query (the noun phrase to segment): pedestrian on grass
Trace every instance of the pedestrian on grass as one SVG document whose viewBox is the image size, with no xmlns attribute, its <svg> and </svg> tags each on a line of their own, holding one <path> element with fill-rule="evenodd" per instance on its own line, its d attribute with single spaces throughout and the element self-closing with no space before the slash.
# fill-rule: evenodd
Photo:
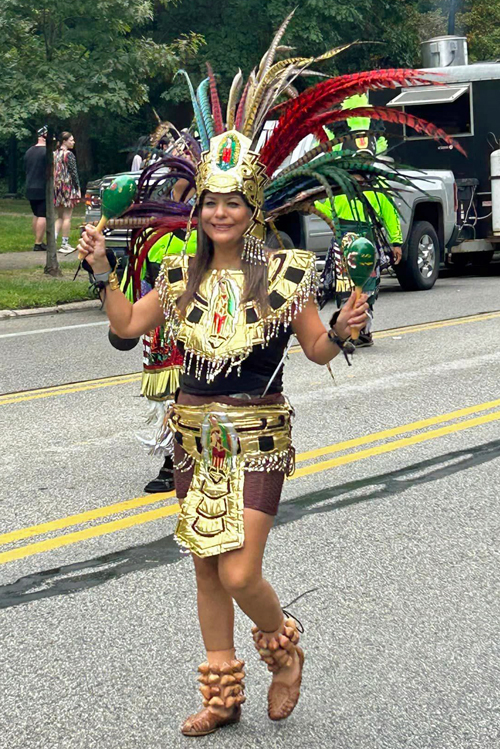
<svg viewBox="0 0 500 749">
<path fill-rule="evenodd" d="M 59 252 L 66 254 L 76 251 L 69 243 L 69 237 L 71 225 L 71 218 L 74 207 L 81 201 L 81 193 L 76 161 L 73 151 L 75 144 L 74 136 L 69 132 L 63 131 L 59 140 L 59 146 L 54 155 L 54 202 L 57 212 L 55 224 L 55 231 L 56 239 L 61 232 L 62 240 Z"/>
<path fill-rule="evenodd" d="M 25 154 L 24 159 L 26 178 L 26 185 L 25 189 L 26 197 L 30 203 L 33 216 L 32 226 L 35 239 L 33 251 L 47 251 L 47 246 L 43 241 L 46 231 L 46 156 L 47 152 L 46 143 L 48 129 L 46 125 L 37 131 L 37 143 L 29 148 Z"/>
</svg>

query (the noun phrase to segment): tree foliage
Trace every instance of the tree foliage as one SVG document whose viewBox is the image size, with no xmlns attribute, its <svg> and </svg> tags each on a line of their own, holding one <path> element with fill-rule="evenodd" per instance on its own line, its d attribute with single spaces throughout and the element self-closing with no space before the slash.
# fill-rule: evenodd
<svg viewBox="0 0 500 749">
<path fill-rule="evenodd" d="M 189 33 L 165 43 L 155 42 L 147 31 L 153 19 L 154 3 L 148 0 L 49 0 L 0 0 L 0 67 L 2 71 L 2 86 L 0 90 L 0 134 L 4 136 L 25 132 L 30 119 L 62 121 L 88 113 L 115 113 L 121 116 L 136 111 L 148 100 L 149 80 L 156 78 L 166 82 L 182 60 L 198 48 L 201 39 Z"/>
<path fill-rule="evenodd" d="M 473 61 L 486 60 L 492 61 L 500 59 L 500 0 L 468 0 L 464 4 L 463 12 L 460 17 L 460 22 L 468 38 L 471 57 Z"/>
<path fill-rule="evenodd" d="M 157 32 L 163 39 L 172 40 L 180 28 L 189 29 L 204 36 L 206 44 L 194 60 L 193 72 L 202 75 L 204 60 L 210 60 L 225 89 L 239 66 L 248 74 L 268 47 L 274 32 L 288 13 L 297 5 L 297 10 L 282 43 L 296 47 L 301 53 L 314 55 L 345 42 L 360 40 L 371 42 L 365 46 L 360 46 L 335 60 L 341 71 L 358 69 L 372 65 L 376 67 L 412 64 L 418 51 L 417 17 L 414 0 L 313 0 L 304 0 L 299 4 L 294 0 L 227 0 L 216 4 L 211 0 L 190 0 L 160 11 L 158 15 Z M 185 97 L 183 84 L 179 82 L 167 92 L 166 96 L 169 101 L 177 101 Z M 336 68 L 325 68 L 326 72 L 335 72 Z"/>
</svg>

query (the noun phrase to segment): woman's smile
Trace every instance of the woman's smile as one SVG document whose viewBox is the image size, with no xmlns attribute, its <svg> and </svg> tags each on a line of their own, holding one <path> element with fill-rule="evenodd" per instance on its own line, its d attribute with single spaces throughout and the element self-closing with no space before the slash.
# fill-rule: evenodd
<svg viewBox="0 0 500 749">
<path fill-rule="evenodd" d="M 222 224 L 211 222 L 211 223 L 213 227 L 216 231 L 222 231 L 222 232 L 230 230 L 233 226 L 233 224 Z"/>
</svg>

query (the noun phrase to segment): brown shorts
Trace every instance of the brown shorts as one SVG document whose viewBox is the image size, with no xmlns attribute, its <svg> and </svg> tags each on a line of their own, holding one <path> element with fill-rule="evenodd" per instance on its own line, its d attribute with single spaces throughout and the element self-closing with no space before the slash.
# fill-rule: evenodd
<svg viewBox="0 0 500 749">
<path fill-rule="evenodd" d="M 273 516 L 277 514 L 284 478 L 284 473 L 280 471 L 245 471 L 245 476 L 243 493 L 244 507 L 257 510 Z M 275 394 L 263 397 L 248 399 L 242 399 L 223 396 L 197 396 L 184 393 L 181 390 L 176 401 L 180 404 L 190 406 L 216 402 L 237 406 L 260 405 L 266 405 L 286 402 L 281 394 Z M 194 467 L 185 472 L 174 470 L 174 476 L 177 499 L 181 502 L 187 495 L 194 469 Z M 174 458 L 175 464 L 179 465 L 186 455 L 186 451 L 175 441 L 174 450 Z"/>
</svg>

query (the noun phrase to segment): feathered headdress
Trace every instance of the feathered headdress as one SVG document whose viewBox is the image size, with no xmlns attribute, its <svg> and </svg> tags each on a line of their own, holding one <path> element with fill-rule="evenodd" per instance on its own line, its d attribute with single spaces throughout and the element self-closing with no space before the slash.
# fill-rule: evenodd
<svg viewBox="0 0 500 749">
<path fill-rule="evenodd" d="M 276 61 L 277 53 L 291 50 L 281 46 L 281 41 L 293 14 L 293 10 L 280 26 L 269 48 L 244 85 L 241 70 L 237 72 L 231 85 L 224 123 L 213 70 L 208 65 L 208 76 L 195 91 L 186 74 L 204 150 L 196 177 L 198 201 L 206 190 L 226 193 L 234 191 L 242 193 L 253 209 L 252 219 L 245 235 L 244 259 L 255 262 L 264 261 L 263 245 L 266 235 L 266 224 L 283 213 L 295 210 L 314 211 L 314 201 L 343 192 L 352 200 L 359 199 L 372 216 L 373 212 L 364 197 L 364 191 L 369 187 L 385 191 L 390 198 L 393 194 L 387 181 L 409 185 L 409 180 L 395 168 L 386 168 L 369 157 L 346 151 L 333 151 L 333 146 L 349 136 L 329 140 L 323 127 L 353 117 L 363 116 L 375 120 L 403 123 L 436 139 L 440 139 L 464 152 L 462 148 L 444 131 L 418 118 L 384 107 L 355 107 L 348 110 L 342 109 L 342 102 L 348 97 L 377 89 L 426 84 L 430 82 L 421 71 L 409 69 L 378 70 L 340 76 L 323 80 L 299 94 L 293 84 L 300 75 L 320 75 L 314 68 L 323 61 L 330 60 L 353 45 L 342 45 L 317 57 L 289 57 Z M 320 144 L 281 172 L 279 167 L 308 134 L 315 134 Z M 257 153 L 266 119 L 279 120 L 261 150 Z"/>
<path fill-rule="evenodd" d="M 195 176 L 198 202 L 206 190 L 218 193 L 241 192 L 254 211 L 244 238 L 244 259 L 249 262 L 265 262 L 264 244 L 267 224 L 284 213 L 296 210 L 315 212 L 314 202 L 344 192 L 351 201 L 360 200 L 376 226 L 379 222 L 364 195 L 367 188 L 384 191 L 391 199 L 395 196 L 388 183 L 411 184 L 396 168 L 380 164 L 371 157 L 347 151 L 333 151 L 334 146 L 346 139 L 346 135 L 328 141 L 324 127 L 351 117 L 363 116 L 375 120 L 403 123 L 436 139 L 440 139 L 464 152 L 462 148 L 444 131 L 418 118 L 383 107 L 358 107 L 342 110 L 342 103 L 346 98 L 372 90 L 430 83 L 422 71 L 408 69 L 377 70 L 327 78 L 299 93 L 293 84 L 301 76 L 323 76 L 314 69 L 323 61 L 330 60 L 353 44 L 342 45 L 317 57 L 289 56 L 277 61 L 277 53 L 290 54 L 291 48 L 282 46 L 281 41 L 295 10 L 283 22 L 259 64 L 251 73 L 245 85 L 241 69 L 237 72 L 232 83 L 226 109 L 221 106 L 215 77 L 211 67 L 196 91 L 185 70 L 178 71 L 187 79 L 203 153 Z M 318 144 L 297 161 L 281 170 L 282 164 L 309 133 L 317 136 Z M 270 119 L 278 120 L 266 142 L 263 136 L 264 123 Z M 146 196 L 153 172 L 141 178 L 141 188 Z M 339 227 L 334 213 L 331 221 L 321 214 L 334 231 Z M 145 200 L 142 211 L 158 207 Z M 166 214 L 170 206 L 163 204 L 162 215 Z M 151 215 L 159 216 L 155 209 Z"/>
</svg>

